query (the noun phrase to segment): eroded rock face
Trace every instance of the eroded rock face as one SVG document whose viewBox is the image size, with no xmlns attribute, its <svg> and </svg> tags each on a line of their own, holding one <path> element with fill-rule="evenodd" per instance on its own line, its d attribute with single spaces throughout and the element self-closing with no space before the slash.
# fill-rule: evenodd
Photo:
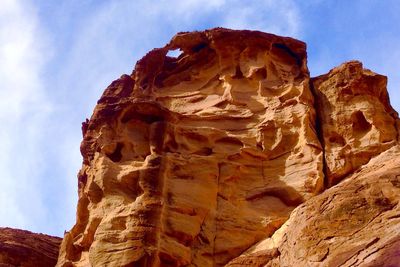
<svg viewBox="0 0 400 267">
<path fill-rule="evenodd" d="M 141 266 L 182 266 L 190 264 L 194 266 L 221 266 L 259 240 L 270 235 L 286 221 L 291 211 L 299 204 L 322 190 L 323 183 L 322 162 L 322 149 L 315 132 L 315 114 L 313 96 L 309 87 L 309 75 L 306 65 L 305 44 L 296 40 L 258 32 L 217 29 L 210 31 L 178 34 L 165 48 L 153 50 L 137 63 L 134 73 L 130 76 L 125 75 L 111 84 L 100 100 L 92 118 L 84 127 L 84 140 L 82 144 L 84 164 L 80 174 L 78 222 L 64 240 L 64 255 L 60 258 L 59 265 L 71 262 L 82 267 L 90 262 L 94 266 L 123 266 L 135 263 Z M 167 51 L 180 48 L 183 52 L 178 58 L 167 57 Z"/>
<path fill-rule="evenodd" d="M 17 266 L 24 267 L 52 267 L 56 265 L 59 250 L 59 246 L 61 242 L 61 238 L 42 234 L 38 234 L 23 230 L 8 228 L 0 228 L 0 266 L 9 267 Z"/>
<path fill-rule="evenodd" d="M 327 227 L 330 216 L 338 215 L 343 222 L 351 216 L 351 212 L 335 213 L 335 205 L 342 206 L 361 205 L 362 209 L 358 214 L 368 211 L 374 216 L 393 208 L 398 198 L 392 196 L 381 210 L 373 197 L 362 202 L 369 190 L 352 199 L 354 188 L 350 186 L 338 200 L 335 186 L 317 197 L 323 190 L 355 172 L 372 158 L 397 144 L 397 113 L 390 107 L 386 90 L 386 78 L 363 69 L 359 62 L 350 62 L 310 81 L 306 60 L 305 44 L 296 40 L 259 32 L 215 29 L 209 31 L 177 34 L 165 48 L 155 49 L 139 60 L 132 75 L 124 75 L 109 86 L 99 101 L 92 118 L 83 124 L 83 140 L 81 150 L 84 160 L 79 176 L 79 198 L 76 225 L 64 236 L 57 266 L 223 266 L 227 264 L 239 266 L 261 266 L 267 264 L 307 263 L 328 260 L 326 255 L 305 257 L 297 259 L 291 248 L 299 249 L 296 240 L 325 238 L 323 232 L 318 238 L 318 222 Z M 320 217 L 314 210 L 323 196 L 332 198 L 332 214 Z M 364 180 L 371 185 L 378 177 L 362 175 L 347 178 L 356 181 Z M 168 50 L 180 49 L 183 53 L 176 58 L 167 56 Z M 259 241 L 269 243 L 261 250 L 253 248 L 240 255 Z M 270 241 L 287 234 L 294 236 L 279 243 Z M 344 234 L 339 231 L 331 234 L 345 242 Z M 306 209 L 313 217 L 298 214 L 301 209 Z M 293 210 L 305 201 L 306 206 Z M 304 247 L 316 245 L 310 241 Z M 367 225 L 367 218 L 360 225 Z"/>
<path fill-rule="evenodd" d="M 372 160 L 357 172 L 349 176 L 341 183 L 327 190 L 320 195 L 311 199 L 293 211 L 289 220 L 271 237 L 259 243 L 237 258 L 231 261 L 227 266 L 344 266 L 399 266 L 400 258 L 400 146 L 395 146 Z"/>
<path fill-rule="evenodd" d="M 343 178 L 365 164 L 373 157 L 393 146 L 397 143 L 397 135 L 398 115 L 390 105 L 386 88 L 387 78 L 364 68 L 360 62 L 352 61 L 333 69 L 327 74 L 314 78 L 312 82 L 316 93 L 317 112 L 319 117 L 320 129 L 325 157 L 328 186 L 338 183 Z"/>
</svg>

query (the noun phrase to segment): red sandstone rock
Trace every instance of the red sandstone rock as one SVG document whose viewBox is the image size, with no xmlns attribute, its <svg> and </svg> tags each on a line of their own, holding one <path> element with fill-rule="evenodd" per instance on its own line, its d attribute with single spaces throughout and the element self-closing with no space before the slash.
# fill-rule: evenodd
<svg viewBox="0 0 400 267">
<path fill-rule="evenodd" d="M 0 228 L 0 266 L 5 267 L 19 266 L 22 267 L 52 267 L 56 264 L 58 256 L 59 246 L 61 242 L 61 238 L 42 234 L 38 234 L 27 231 L 9 228 Z"/>
</svg>

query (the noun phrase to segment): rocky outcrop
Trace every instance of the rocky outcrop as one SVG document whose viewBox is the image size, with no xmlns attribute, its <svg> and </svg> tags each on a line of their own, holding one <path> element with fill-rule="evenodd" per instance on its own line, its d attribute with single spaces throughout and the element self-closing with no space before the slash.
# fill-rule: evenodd
<svg viewBox="0 0 400 267">
<path fill-rule="evenodd" d="M 329 186 L 336 184 L 343 178 L 356 170 L 375 156 L 393 146 L 397 143 L 397 135 L 398 115 L 390 105 L 386 87 L 387 78 L 363 68 L 360 62 L 352 61 L 333 69 L 327 74 L 314 78 L 312 82 L 316 95 L 317 111 L 322 143 L 324 147 L 325 165 L 327 177 L 327 182 Z"/>
<path fill-rule="evenodd" d="M 9 228 L 0 228 L 0 266 L 9 267 L 17 266 L 24 267 L 52 267 L 56 264 L 58 256 L 59 246 L 61 242 L 61 238 L 42 234 L 38 234 L 27 231 Z"/>
<path fill-rule="evenodd" d="M 90 263 L 96 266 L 137 264 L 182 266 L 190 264 L 198 266 L 221 266 L 259 240 L 270 235 L 286 221 L 291 211 L 300 203 L 321 191 L 323 184 L 322 161 L 322 149 L 315 133 L 315 114 L 313 98 L 309 85 L 305 46 L 302 42 L 259 32 L 218 29 L 211 31 L 179 34 L 164 48 L 153 50 L 137 63 L 134 73 L 130 76 L 125 75 L 111 85 L 102 96 L 90 121 L 84 124 L 84 139 L 82 146 L 84 165 L 80 173 L 80 185 L 77 224 L 65 238 L 63 245 L 65 255 L 60 258 L 60 265 L 70 262 L 83 266 Z M 176 48 L 184 52 L 177 58 L 168 57 L 167 52 Z"/>
<path fill-rule="evenodd" d="M 260 242 L 239 257 L 231 261 L 227 266 L 360 266 L 399 266 L 400 258 L 400 147 L 396 146 L 371 160 L 357 172 L 349 176 L 342 182 L 308 201 L 294 210 L 289 220 L 272 237 Z"/>
<path fill-rule="evenodd" d="M 310 80 L 306 62 L 306 47 L 304 43 L 293 39 L 252 31 L 236 31 L 219 28 L 203 32 L 179 33 L 164 48 L 154 49 L 139 61 L 131 75 L 124 75 L 109 86 L 99 101 L 92 117 L 82 125 L 84 139 L 80 148 L 84 159 L 79 175 L 79 197 L 76 225 L 64 236 L 57 266 L 223 266 L 227 264 L 241 266 L 261 266 L 265 264 L 285 264 L 309 262 L 306 253 L 299 256 L 289 249 L 296 246 L 296 239 L 315 238 L 314 233 L 327 217 L 320 217 L 314 210 L 322 197 L 332 198 L 329 217 L 338 215 L 340 220 L 352 216 L 350 212 L 334 213 L 335 207 L 361 205 L 360 213 L 370 210 L 372 218 L 363 220 L 364 224 L 395 205 L 397 198 L 391 195 L 390 201 L 380 209 L 373 196 L 368 200 L 363 192 L 353 200 L 354 188 L 350 186 L 343 193 L 344 199 L 338 198 L 335 190 L 348 183 L 343 182 L 319 195 L 322 191 L 346 178 L 350 181 L 366 180 L 371 186 L 376 176 L 364 177 L 364 171 L 349 177 L 380 153 L 397 145 L 397 113 L 390 107 L 386 89 L 386 78 L 363 69 L 359 62 L 349 62 L 325 75 Z M 290 232 L 294 239 L 271 245 L 271 240 Z M 177 57 L 168 57 L 168 51 L 178 49 L 183 52 Z M 313 257 L 321 263 L 336 253 Z M 347 240 L 341 232 L 332 232 L 342 243 Z M 261 250 L 252 247 L 259 242 L 269 244 Z M 306 212 L 314 215 L 310 220 Z M 381 236 L 379 240 L 389 245 Z M 320 238 L 325 238 L 322 230 Z"/>
</svg>

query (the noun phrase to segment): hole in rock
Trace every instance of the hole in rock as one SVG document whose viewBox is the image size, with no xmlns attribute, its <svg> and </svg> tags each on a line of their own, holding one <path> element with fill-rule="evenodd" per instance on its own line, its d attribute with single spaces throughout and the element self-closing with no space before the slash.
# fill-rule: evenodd
<svg viewBox="0 0 400 267">
<path fill-rule="evenodd" d="M 355 111 L 351 116 L 353 122 L 352 125 L 353 130 L 355 133 L 356 134 L 364 134 L 368 132 L 371 128 L 372 127 L 371 125 L 366 119 L 364 115 L 361 111 Z"/>
<path fill-rule="evenodd" d="M 118 162 L 121 161 L 122 157 L 122 153 L 121 153 L 123 146 L 123 144 L 121 143 L 117 143 L 117 145 L 113 153 L 109 154 L 105 154 L 114 162 Z"/>
<path fill-rule="evenodd" d="M 169 50 L 167 54 L 168 57 L 175 58 L 177 58 L 184 52 L 179 49 L 174 49 L 176 50 Z"/>
</svg>

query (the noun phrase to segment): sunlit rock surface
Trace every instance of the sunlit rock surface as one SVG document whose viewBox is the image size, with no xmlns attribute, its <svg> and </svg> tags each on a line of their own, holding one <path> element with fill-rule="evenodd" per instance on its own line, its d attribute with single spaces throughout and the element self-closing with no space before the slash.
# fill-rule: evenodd
<svg viewBox="0 0 400 267">
<path fill-rule="evenodd" d="M 27 231 L 16 229 L 0 227 L 0 267 L 53 267 L 57 261 L 59 246 L 61 242 L 61 238 L 42 234 L 38 234 Z"/>
<path fill-rule="evenodd" d="M 327 74 L 312 79 L 316 94 L 316 107 L 319 118 L 320 130 L 325 153 L 327 180 L 329 185 L 335 184 L 347 175 L 353 172 L 372 158 L 391 147 L 397 143 L 397 135 L 398 115 L 390 105 L 386 88 L 387 78 L 364 68 L 360 62 L 352 61 L 333 69 Z"/>
<path fill-rule="evenodd" d="M 99 101 L 91 118 L 82 125 L 84 138 L 81 147 L 83 166 L 79 173 L 79 198 L 76 224 L 65 236 L 61 247 L 58 266 L 212 266 L 237 265 L 258 266 L 291 262 L 290 249 L 293 243 L 283 246 L 269 244 L 262 252 L 251 248 L 259 242 L 267 242 L 271 236 L 292 231 L 293 238 L 312 238 L 311 232 L 296 232 L 300 223 L 291 223 L 302 208 L 292 211 L 302 203 L 316 203 L 325 189 L 354 173 L 372 158 L 397 144 L 397 115 L 389 105 L 386 89 L 386 78 L 363 69 L 360 63 L 350 62 L 310 82 L 306 61 L 306 45 L 294 39 L 253 31 L 236 31 L 219 28 L 203 32 L 179 33 L 164 48 L 154 49 L 139 61 L 131 75 L 124 75 L 109 86 Z M 168 51 L 178 49 L 183 52 L 177 57 L 168 57 Z M 323 221 L 313 209 L 310 214 L 316 222 Z M 343 138 L 344 145 L 336 145 L 335 133 Z M 285 249 L 289 251 L 287 261 L 279 261 Z M 299 219 L 303 225 L 314 222 L 307 217 Z M 318 225 L 310 225 L 314 230 L 313 234 L 319 237 Z M 336 198 L 331 205 L 341 205 Z M 351 211 L 340 215 L 351 217 Z M 350 93 L 339 92 L 346 87 Z M 332 192 L 333 187 L 322 194 Z"/>
<path fill-rule="evenodd" d="M 237 258 L 231 261 L 227 266 L 365 266 L 400 266 L 400 147 L 396 146 L 376 157 L 358 171 L 348 176 L 344 181 L 309 200 L 294 210 L 289 220 L 271 237 L 260 242 Z"/>
</svg>

